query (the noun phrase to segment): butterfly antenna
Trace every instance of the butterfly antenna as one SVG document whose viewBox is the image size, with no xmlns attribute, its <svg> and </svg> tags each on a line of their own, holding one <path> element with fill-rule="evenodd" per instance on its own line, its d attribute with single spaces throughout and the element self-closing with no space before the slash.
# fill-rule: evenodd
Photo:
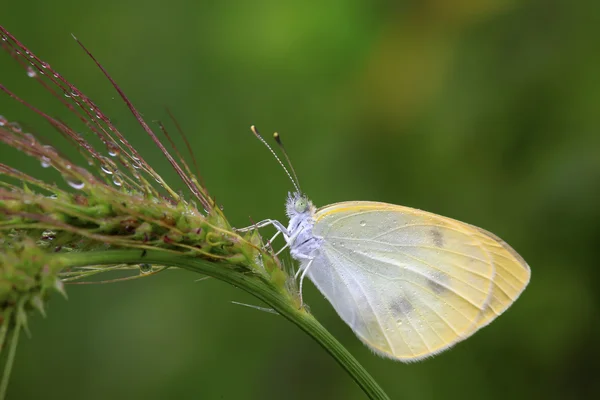
<svg viewBox="0 0 600 400">
<path fill-rule="evenodd" d="M 294 168 L 288 155 L 285 149 L 280 136 L 276 131 L 273 136 L 275 140 L 278 144 L 281 150 L 284 155 L 287 162 L 292 172 L 296 182 L 298 188 L 300 188 L 300 183 Z"/>
<path fill-rule="evenodd" d="M 299 186 L 296 182 L 283 163 L 274 151 L 259 133 L 253 124 L 250 129 L 253 133 L 269 150 L 283 169 L 294 186 L 297 192 L 301 193 Z"/>
</svg>

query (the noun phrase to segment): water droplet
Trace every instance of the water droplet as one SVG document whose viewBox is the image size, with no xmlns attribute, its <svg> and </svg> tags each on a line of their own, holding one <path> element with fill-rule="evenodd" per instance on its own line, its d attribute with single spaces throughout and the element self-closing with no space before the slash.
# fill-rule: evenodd
<svg viewBox="0 0 600 400">
<path fill-rule="evenodd" d="M 0 126 L 2 126 L 6 125 L 8 121 L 4 116 L 0 115 Z"/>
<path fill-rule="evenodd" d="M 51 160 L 47 157 L 46 156 L 42 156 L 40 160 L 41 161 L 41 165 L 43 168 L 47 168 L 51 166 Z"/>
<path fill-rule="evenodd" d="M 150 264 L 139 264 L 140 271 L 142 274 L 146 274 L 152 272 L 152 265 Z"/>
<path fill-rule="evenodd" d="M 75 189 L 79 190 L 84 188 L 86 184 L 74 178 L 70 177 L 65 177 L 65 179 L 68 184 Z"/>
<path fill-rule="evenodd" d="M 361 227 L 362 225 L 362 227 L 366 226 L 366 222 L 365 220 L 361 220 L 359 223 Z"/>
<path fill-rule="evenodd" d="M 122 186 L 122 182 L 121 178 L 117 175 L 116 174 L 113 178 L 113 183 L 114 185 L 119 187 Z"/>
<path fill-rule="evenodd" d="M 67 92 L 64 92 L 64 96 L 68 98 L 71 98 L 71 94 Z"/>
<path fill-rule="evenodd" d="M 34 135 L 30 133 L 25 133 L 24 136 L 25 137 L 28 139 L 29 139 L 30 145 L 33 146 L 36 144 L 36 139 Z"/>
<path fill-rule="evenodd" d="M 12 122 L 8 124 L 8 125 L 11 130 L 16 133 L 20 133 L 22 132 L 22 128 L 21 127 L 18 123 L 14 122 Z"/>
<path fill-rule="evenodd" d="M 43 240 L 47 240 L 51 241 L 55 239 L 56 232 L 49 230 L 47 230 L 43 232 L 41 236 Z"/>
<path fill-rule="evenodd" d="M 48 145 L 44 145 L 43 147 L 48 155 L 48 153 L 50 153 L 54 155 L 57 155 L 57 153 L 55 149 L 52 146 Z"/>
<path fill-rule="evenodd" d="M 41 67 L 45 69 L 49 69 L 50 67 L 50 65 L 46 62 L 42 62 L 41 65 Z"/>
<path fill-rule="evenodd" d="M 119 153 L 119 147 L 112 143 L 108 143 L 107 145 L 108 151 L 109 156 L 114 157 L 116 157 Z"/>
<path fill-rule="evenodd" d="M 33 67 L 29 66 L 28 68 L 27 66 L 27 70 L 26 72 L 28 77 L 33 78 L 37 76 L 37 72 L 35 71 Z"/>
<path fill-rule="evenodd" d="M 103 172 L 109 175 L 113 175 L 114 171 L 114 169 L 112 161 L 107 158 L 103 157 L 101 160 L 101 162 L 100 167 Z"/>
</svg>

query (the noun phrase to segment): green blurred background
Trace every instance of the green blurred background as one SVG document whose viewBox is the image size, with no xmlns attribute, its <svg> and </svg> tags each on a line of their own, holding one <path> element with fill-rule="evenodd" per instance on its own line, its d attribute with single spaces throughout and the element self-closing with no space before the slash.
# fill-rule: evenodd
<svg viewBox="0 0 600 400">
<path fill-rule="evenodd" d="M 165 105 L 171 109 L 189 136 L 207 185 L 236 227 L 265 218 L 284 219 L 284 199 L 291 185 L 265 148 L 251 134 L 248 127 L 255 123 L 267 137 L 275 130 L 281 133 L 304 188 L 317 206 L 345 200 L 377 200 L 420 208 L 481 226 L 506 239 L 531 264 L 533 281 L 511 309 L 486 329 L 444 354 L 410 366 L 377 357 L 364 347 L 310 283 L 304 295 L 314 314 L 355 355 L 394 399 L 465 398 L 592 398 L 600 395 L 599 248 L 600 226 L 600 2 L 467 0 L 389 1 L 348 0 L 310 2 L 153 0 L 49 1 L 3 2 L 0 23 L 92 98 L 168 180 L 175 183 L 176 176 L 127 111 L 109 83 L 69 36 L 72 32 L 90 48 L 148 119 L 168 121 Z M 97 399 L 363 399 L 363 394 L 334 361 L 307 336 L 281 317 L 234 305 L 230 301 L 260 304 L 246 293 L 215 280 L 194 283 L 198 277 L 184 271 L 170 271 L 155 277 L 120 284 L 68 287 L 69 301 L 56 297 L 50 305 L 48 318 L 34 317 L 31 338 L 22 337 L 8 398 Z M 0 57 L 0 81 L 39 108 L 68 120 L 69 112 L 30 79 L 5 54 Z M 47 137 L 58 135 L 5 94 L 0 97 L 0 113 Z M 31 160 L 2 147 L 1 161 L 48 179 L 60 179 Z"/>
</svg>

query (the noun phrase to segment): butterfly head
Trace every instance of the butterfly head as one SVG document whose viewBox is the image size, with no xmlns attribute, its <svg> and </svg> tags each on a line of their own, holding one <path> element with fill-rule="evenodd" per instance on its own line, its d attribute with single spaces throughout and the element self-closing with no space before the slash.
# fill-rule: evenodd
<svg viewBox="0 0 600 400">
<path fill-rule="evenodd" d="M 311 201 L 303 194 L 299 192 L 295 192 L 293 193 L 289 193 L 286 203 L 286 213 L 291 220 L 294 216 L 305 215 L 311 215 L 314 211 L 314 207 Z"/>
</svg>

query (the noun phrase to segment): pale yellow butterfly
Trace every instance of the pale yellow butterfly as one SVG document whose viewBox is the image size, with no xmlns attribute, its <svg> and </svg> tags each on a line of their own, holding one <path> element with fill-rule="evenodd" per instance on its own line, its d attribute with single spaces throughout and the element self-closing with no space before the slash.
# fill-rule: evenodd
<svg viewBox="0 0 600 400">
<path fill-rule="evenodd" d="M 501 314 L 518 298 L 530 280 L 530 269 L 526 262 L 503 240 L 481 228 L 421 210 L 378 202 L 354 201 L 338 203 L 316 209 L 299 189 L 298 180 L 294 180 L 271 148 L 267 145 L 293 182 L 297 191 L 287 197 L 286 210 L 290 220 L 287 227 L 274 220 L 265 220 L 243 230 L 272 225 L 284 236 L 293 258 L 300 262 L 300 290 L 301 294 L 303 278 L 307 275 L 359 338 L 377 354 L 405 362 L 416 361 L 438 353 L 467 338 Z M 253 132 L 266 145 L 254 127 Z"/>
</svg>

